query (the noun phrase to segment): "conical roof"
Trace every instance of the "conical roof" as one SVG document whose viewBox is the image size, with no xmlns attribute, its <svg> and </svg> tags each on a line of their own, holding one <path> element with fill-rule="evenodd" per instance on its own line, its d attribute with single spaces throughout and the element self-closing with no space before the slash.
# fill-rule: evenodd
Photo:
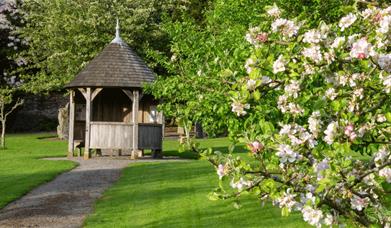
<svg viewBox="0 0 391 228">
<path fill-rule="evenodd" d="M 66 87 L 68 88 L 85 87 L 119 87 L 123 88 L 132 87 L 136 87 L 140 88 L 143 84 L 151 82 L 155 79 L 155 75 L 147 66 L 143 61 L 119 36 L 119 28 L 117 23 L 116 38 L 111 43 L 105 47 L 101 53 L 92 60 L 88 64 Z"/>
</svg>

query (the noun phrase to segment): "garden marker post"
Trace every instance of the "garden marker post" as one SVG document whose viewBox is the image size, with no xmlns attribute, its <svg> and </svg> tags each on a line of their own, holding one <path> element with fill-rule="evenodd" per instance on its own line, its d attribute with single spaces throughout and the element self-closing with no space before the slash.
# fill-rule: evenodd
<svg viewBox="0 0 391 228">
<path fill-rule="evenodd" d="M 70 92 L 70 93 L 69 118 L 69 126 L 68 151 L 68 157 L 73 157 L 74 153 L 74 126 L 75 108 L 75 102 L 74 97 L 75 93 L 72 89 Z"/>
<path fill-rule="evenodd" d="M 91 104 L 91 88 L 87 88 L 86 91 L 86 97 L 85 95 L 86 101 L 86 127 L 85 132 L 86 130 L 85 139 L 85 146 L 84 159 L 89 159 L 90 149 L 90 139 L 91 131 L 90 133 L 91 123 L 90 125 L 91 119 L 91 113 L 92 109 Z"/>
<path fill-rule="evenodd" d="M 133 135 L 132 133 L 133 141 L 132 139 L 133 145 L 131 157 L 133 159 L 137 159 L 138 155 L 138 121 L 139 103 L 139 92 L 140 91 L 136 90 L 134 91 L 133 92 L 133 98 L 132 113 L 133 131 Z"/>
</svg>

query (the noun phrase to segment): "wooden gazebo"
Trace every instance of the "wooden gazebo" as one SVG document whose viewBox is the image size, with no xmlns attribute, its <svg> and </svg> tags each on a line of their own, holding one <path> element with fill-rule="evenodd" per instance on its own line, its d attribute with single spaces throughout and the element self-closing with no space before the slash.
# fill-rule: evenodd
<svg viewBox="0 0 391 228">
<path fill-rule="evenodd" d="M 134 51 L 120 38 L 118 22 L 117 23 L 115 39 L 78 74 L 66 87 L 70 90 L 69 131 L 69 137 L 68 156 L 73 157 L 76 146 L 84 146 L 84 158 L 89 159 L 91 149 L 104 150 L 132 151 L 130 156 L 134 159 L 142 155 L 143 149 L 150 149 L 154 151 L 162 151 L 163 115 L 155 110 L 158 103 L 151 95 L 143 95 L 142 88 L 143 84 L 152 82 L 155 78 L 154 74 Z"/>
</svg>

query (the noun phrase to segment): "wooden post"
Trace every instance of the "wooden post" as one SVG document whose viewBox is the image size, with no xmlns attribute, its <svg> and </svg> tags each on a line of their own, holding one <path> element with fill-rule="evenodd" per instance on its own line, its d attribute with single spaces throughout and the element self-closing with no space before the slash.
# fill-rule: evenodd
<svg viewBox="0 0 391 228">
<path fill-rule="evenodd" d="M 162 124 L 162 141 L 164 139 L 165 127 L 165 119 L 163 113 L 164 112 L 159 112 L 160 118 L 160 122 L 161 120 L 160 124 Z"/>
<path fill-rule="evenodd" d="M 132 113 L 133 131 L 133 145 L 131 158 L 133 159 L 137 159 L 138 155 L 138 120 L 139 102 L 139 92 L 140 91 L 137 90 L 133 91 L 133 96 Z"/>
<path fill-rule="evenodd" d="M 90 155 L 90 140 L 91 132 L 90 134 L 91 123 L 90 125 L 92 109 L 91 104 L 91 88 L 87 88 L 86 93 L 86 97 L 85 95 L 86 101 L 86 117 L 85 142 L 85 146 L 84 159 L 89 159 Z"/>
<path fill-rule="evenodd" d="M 69 111 L 69 125 L 68 144 L 68 157 L 73 157 L 74 155 L 74 131 L 75 107 L 75 102 L 74 97 L 75 93 L 72 89 L 70 92 Z"/>
</svg>

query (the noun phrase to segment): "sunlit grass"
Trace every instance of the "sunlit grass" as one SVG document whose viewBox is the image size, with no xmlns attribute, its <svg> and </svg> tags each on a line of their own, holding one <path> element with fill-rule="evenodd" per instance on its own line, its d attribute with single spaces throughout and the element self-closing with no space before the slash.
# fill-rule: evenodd
<svg viewBox="0 0 391 228">
<path fill-rule="evenodd" d="M 233 208 L 233 200 L 217 201 L 210 201 L 207 196 L 218 184 L 217 176 L 213 167 L 207 161 L 191 160 L 183 162 L 165 162 L 133 164 L 124 170 L 121 179 L 113 187 L 108 190 L 95 206 L 95 211 L 85 222 L 85 227 L 306 227 L 298 214 L 287 217 L 282 217 L 279 209 L 267 203 L 263 208 L 257 199 L 251 196 L 244 197 L 241 201 L 242 207 L 238 209 Z M 224 138 L 210 139 L 200 141 L 202 148 L 213 147 L 217 150 L 227 151 L 228 140 Z M 165 140 L 164 146 L 165 155 L 184 155 L 177 152 L 178 144 L 177 140 Z M 239 152 L 243 152 L 243 148 L 239 148 Z"/>
</svg>

